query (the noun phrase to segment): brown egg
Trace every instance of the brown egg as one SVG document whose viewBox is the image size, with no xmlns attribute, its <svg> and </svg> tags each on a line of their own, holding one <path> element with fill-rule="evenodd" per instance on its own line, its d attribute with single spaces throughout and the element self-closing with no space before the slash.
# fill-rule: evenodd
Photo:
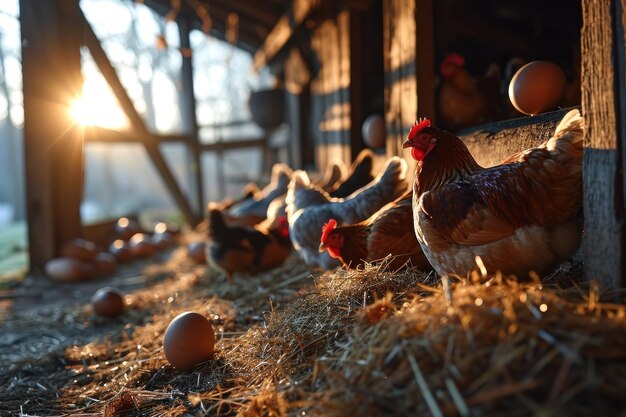
<svg viewBox="0 0 626 417">
<path fill-rule="evenodd" d="M 129 244 L 132 253 L 134 257 L 139 258 L 149 258 L 153 256 L 155 251 L 155 247 L 154 242 L 153 244 L 149 235 L 141 233 L 137 233 L 130 239 Z"/>
<path fill-rule="evenodd" d="M 187 245 L 187 253 L 189 258 L 190 258 L 194 261 L 199 264 L 207 264 L 206 253 L 206 244 L 203 242 L 194 242 Z"/>
<path fill-rule="evenodd" d="M 547 61 L 534 61 L 525 65 L 518 70 L 511 80 L 509 87 L 509 95 L 511 102 L 516 109 L 524 114 L 535 115 L 545 111 L 554 110 L 563 97 L 565 92 L 566 80 L 565 75 L 561 68 L 555 64 Z"/>
<path fill-rule="evenodd" d="M 130 247 L 128 243 L 124 240 L 118 239 L 113 242 L 109 247 L 109 252 L 114 255 L 119 263 L 124 263 L 129 262 L 133 260 L 133 255 Z"/>
<path fill-rule="evenodd" d="M 88 262 L 92 261 L 98 253 L 96 247 L 94 243 L 83 239 L 75 239 L 65 243 L 60 250 L 60 255 L 63 257 L 68 257 L 76 259 L 83 261 Z"/>
<path fill-rule="evenodd" d="M 96 274 L 99 276 L 104 276 L 109 275 L 115 272 L 117 268 L 117 261 L 115 256 L 110 253 L 105 252 L 101 252 L 94 258 L 93 264 L 95 268 Z"/>
<path fill-rule="evenodd" d="M 167 231 L 163 231 L 165 232 L 153 233 L 151 240 L 158 250 L 162 250 L 166 249 L 175 243 L 175 239 L 171 233 Z"/>
<path fill-rule="evenodd" d="M 60 282 L 74 282 L 88 280 L 94 277 L 95 273 L 94 268 L 91 264 L 69 257 L 62 257 L 53 259 L 47 262 L 45 266 L 45 273 L 54 280 Z"/>
<path fill-rule="evenodd" d="M 193 312 L 184 312 L 173 319 L 165 331 L 163 342 L 163 347 L 165 355 L 171 365 L 180 370 L 189 370 L 200 363 L 211 359 L 214 351 L 215 337 L 213 329 L 210 323 L 203 315 Z"/>
<path fill-rule="evenodd" d="M 115 228 L 116 233 L 119 238 L 127 241 L 133 236 L 141 231 L 141 229 L 137 221 L 123 217 L 117 220 Z"/>
<path fill-rule="evenodd" d="M 114 317 L 122 313 L 124 310 L 125 305 L 122 293 L 118 289 L 111 287 L 104 287 L 97 290 L 91 299 L 91 302 L 95 313 L 101 316 L 110 317 Z"/>
</svg>

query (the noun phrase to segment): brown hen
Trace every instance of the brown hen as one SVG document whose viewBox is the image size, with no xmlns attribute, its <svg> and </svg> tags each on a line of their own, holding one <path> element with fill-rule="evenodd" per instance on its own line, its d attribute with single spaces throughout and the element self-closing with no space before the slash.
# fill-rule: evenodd
<svg viewBox="0 0 626 417">
<path fill-rule="evenodd" d="M 324 226 L 319 251 L 327 250 L 331 256 L 340 260 L 345 267 L 354 268 L 361 266 L 366 262 L 373 263 L 390 257 L 388 265 L 389 270 L 397 270 L 406 265 L 417 267 L 422 270 L 430 269 L 430 265 L 423 253 L 412 227 L 406 227 L 412 223 L 412 192 L 409 191 L 396 200 L 386 205 L 368 219 L 357 224 L 337 227 L 337 223 L 333 218 Z"/>
<path fill-rule="evenodd" d="M 440 275 L 454 274 L 463 276 L 474 268 L 476 256 L 480 256 L 487 270 L 525 276 L 531 271 L 546 273 L 573 255 L 579 245 L 582 233 L 582 156 L 583 120 L 578 110 L 571 110 L 560 122 L 552 138 L 538 147 L 513 155 L 500 165 L 483 169 L 474 159 L 461 139 L 450 133 L 430 126 L 430 122 L 425 119 L 413 127 L 403 147 L 410 147 L 412 157 L 418 161 L 414 185 L 414 222 L 416 235 L 427 258 Z"/>
</svg>

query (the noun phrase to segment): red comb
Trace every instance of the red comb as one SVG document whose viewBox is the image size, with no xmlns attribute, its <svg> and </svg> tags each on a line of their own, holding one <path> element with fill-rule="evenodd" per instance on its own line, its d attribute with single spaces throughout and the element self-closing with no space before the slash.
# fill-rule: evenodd
<svg viewBox="0 0 626 417">
<path fill-rule="evenodd" d="M 337 225 L 337 221 L 335 219 L 331 219 L 323 226 L 322 230 L 321 243 L 325 243 L 327 239 L 329 234 L 335 229 Z"/>
<path fill-rule="evenodd" d="M 278 219 L 278 229 L 281 236 L 286 238 L 289 237 L 289 224 L 287 219 L 286 216 L 280 216 Z"/>
<path fill-rule="evenodd" d="M 408 136 L 409 140 L 415 137 L 423 128 L 432 126 L 431 125 L 431 123 L 429 119 L 425 118 L 423 118 L 416 120 L 416 121 L 413 125 Z"/>
<path fill-rule="evenodd" d="M 464 57 L 457 53 L 451 53 L 447 55 L 443 61 L 443 64 L 448 65 L 455 65 L 460 67 L 464 66 L 465 62 L 465 61 Z"/>
</svg>

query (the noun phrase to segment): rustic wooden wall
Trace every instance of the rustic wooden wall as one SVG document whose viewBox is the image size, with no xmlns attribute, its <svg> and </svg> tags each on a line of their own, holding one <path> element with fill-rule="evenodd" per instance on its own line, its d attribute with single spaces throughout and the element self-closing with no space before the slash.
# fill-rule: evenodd
<svg viewBox="0 0 626 417">
<path fill-rule="evenodd" d="M 385 99 L 385 117 L 387 132 L 387 155 L 403 155 L 401 144 L 417 116 L 428 117 L 434 121 L 434 54 L 433 9 L 432 0 L 384 0 L 383 5 L 384 33 Z"/>
<path fill-rule="evenodd" d="M 624 166 L 626 146 L 625 118 L 624 53 L 625 0 L 587 0 L 582 2 L 584 24 L 581 33 L 582 71 L 582 107 L 586 126 L 584 164 L 584 192 L 585 236 L 584 245 L 586 278 L 599 280 L 607 286 L 626 286 L 626 265 L 624 217 L 626 205 L 625 196 Z"/>
<path fill-rule="evenodd" d="M 311 38 L 311 45 L 319 64 L 319 71 L 311 81 L 311 117 L 316 148 L 316 167 L 323 172 L 328 164 L 336 159 L 340 159 L 347 163 L 350 162 L 350 148 L 351 138 L 350 133 L 351 119 L 350 96 L 350 12 L 346 10 L 341 12 L 335 17 L 324 20 L 314 31 Z"/>
</svg>

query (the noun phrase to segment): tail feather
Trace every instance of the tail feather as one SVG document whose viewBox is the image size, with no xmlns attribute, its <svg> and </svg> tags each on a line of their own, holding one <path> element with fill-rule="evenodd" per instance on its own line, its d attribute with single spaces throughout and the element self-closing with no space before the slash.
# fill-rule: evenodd
<svg viewBox="0 0 626 417">
<path fill-rule="evenodd" d="M 219 239 L 219 237 L 224 235 L 224 233 L 229 229 L 224 219 L 223 214 L 220 209 L 211 208 L 209 212 L 209 226 L 208 230 L 209 232 L 209 236 L 214 240 Z"/>
<path fill-rule="evenodd" d="M 551 151 L 559 147 L 559 142 L 565 141 L 571 144 L 577 144 L 582 150 L 582 145 L 584 126 L 584 121 L 578 109 L 574 109 L 567 113 L 563 118 L 557 127 L 553 136 L 547 143 L 547 149 Z"/>
<path fill-rule="evenodd" d="M 393 199 L 399 196 L 408 189 L 408 182 L 406 177 L 407 171 L 407 164 L 405 160 L 396 156 L 394 156 L 388 160 L 383 172 L 376 181 L 378 186 L 389 193 L 384 197 L 393 196 L 389 198 Z"/>
<path fill-rule="evenodd" d="M 575 109 L 567 113 L 558 125 L 552 138 L 546 143 L 546 147 L 556 162 L 567 165 L 568 174 L 579 174 L 582 170 L 583 137 L 584 129 L 584 120 L 580 114 L 579 110 Z"/>
</svg>

